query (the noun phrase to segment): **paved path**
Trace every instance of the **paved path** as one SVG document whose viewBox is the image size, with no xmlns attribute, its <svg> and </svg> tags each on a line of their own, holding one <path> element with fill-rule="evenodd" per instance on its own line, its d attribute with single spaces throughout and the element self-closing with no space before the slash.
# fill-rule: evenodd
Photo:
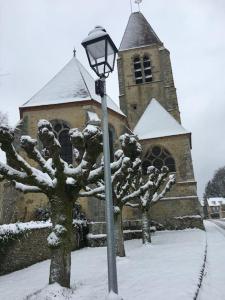
<svg viewBox="0 0 225 300">
<path fill-rule="evenodd" d="M 207 255 L 206 266 L 203 280 L 201 288 L 199 293 L 198 300 L 225 300 L 225 220 L 213 220 L 211 221 L 205 221 L 205 224 L 207 236 Z"/>
</svg>

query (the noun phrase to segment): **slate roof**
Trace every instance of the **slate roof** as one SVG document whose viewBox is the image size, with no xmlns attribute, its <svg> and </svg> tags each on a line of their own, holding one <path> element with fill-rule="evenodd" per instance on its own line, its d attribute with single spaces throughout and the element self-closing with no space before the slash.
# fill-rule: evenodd
<svg viewBox="0 0 225 300">
<path fill-rule="evenodd" d="M 185 134 L 189 133 L 179 122 L 175 120 L 171 114 L 155 99 L 152 99 L 134 129 L 134 134 L 138 135 L 139 139 L 142 140 L 155 138 L 176 135 Z"/>
<path fill-rule="evenodd" d="M 158 43 L 162 44 L 162 43 L 144 16 L 141 12 L 135 12 L 130 15 L 128 22 L 128 23 L 119 48 L 119 51 L 150 45 L 154 43 Z"/>
<path fill-rule="evenodd" d="M 95 81 L 94 79 L 79 61 L 76 57 L 73 57 L 59 73 L 55 76 L 38 92 L 29 100 L 23 104 L 21 108 L 38 106 L 59 104 L 76 102 L 80 102 L 89 100 L 93 100 L 101 104 L 101 98 L 95 92 Z M 110 109 L 120 114 L 121 115 L 125 116 L 115 102 L 107 95 L 107 104 Z"/>
</svg>

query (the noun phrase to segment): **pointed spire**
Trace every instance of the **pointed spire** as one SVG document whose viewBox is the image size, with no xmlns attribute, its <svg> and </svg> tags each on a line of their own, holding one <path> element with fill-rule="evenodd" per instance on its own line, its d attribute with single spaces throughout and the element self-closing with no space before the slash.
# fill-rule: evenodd
<svg viewBox="0 0 225 300">
<path fill-rule="evenodd" d="M 162 43 L 148 22 L 141 12 L 133 12 L 130 16 L 125 32 L 123 36 L 119 51 L 146 46 L 156 43 L 162 44 Z"/>
<path fill-rule="evenodd" d="M 76 57 L 76 50 L 74 46 L 73 53 L 73 57 Z"/>
</svg>

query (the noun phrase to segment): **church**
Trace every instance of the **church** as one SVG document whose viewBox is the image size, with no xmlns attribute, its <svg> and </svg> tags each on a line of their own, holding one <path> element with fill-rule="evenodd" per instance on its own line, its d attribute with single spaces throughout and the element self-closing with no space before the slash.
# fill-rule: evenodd
<svg viewBox="0 0 225 300">
<path fill-rule="evenodd" d="M 174 83 L 169 51 L 165 46 L 141 12 L 133 12 L 130 16 L 119 49 L 117 62 L 119 90 L 119 106 L 107 95 L 107 101 L 109 117 L 109 126 L 110 144 L 112 152 L 118 148 L 118 141 L 121 134 L 132 131 L 138 137 L 143 149 L 143 172 L 145 173 L 148 166 L 153 165 L 159 169 L 163 166 L 167 166 L 171 173 L 176 173 L 176 184 L 168 195 L 154 206 L 151 213 L 151 219 L 171 228 L 179 228 L 179 222 L 188 227 L 193 220 L 196 227 L 201 227 L 201 218 L 199 214 L 199 203 L 197 195 L 197 185 L 194 176 L 191 153 L 191 133 L 182 126 L 176 90 Z M 95 92 L 95 81 L 79 60 L 74 52 L 72 59 L 39 91 L 29 100 L 20 107 L 20 115 L 21 121 L 17 129 L 18 138 L 22 135 L 28 135 L 37 139 L 37 123 L 39 119 L 48 119 L 52 124 L 55 132 L 62 146 L 62 156 L 65 161 L 72 164 L 72 147 L 70 143 L 68 132 L 70 128 L 78 127 L 82 129 L 86 123 L 92 119 L 101 120 L 101 99 Z M 28 221 L 34 219 L 36 211 L 40 208 L 46 208 L 47 202 L 45 196 L 33 194 L 24 195 L 14 190 L 9 183 L 5 182 L 0 185 L 1 199 L 0 223 L 7 223 L 19 221 Z M 88 221 L 104 221 L 104 202 L 94 199 L 82 199 L 80 203 Z M 124 208 L 124 219 L 129 220 L 139 218 L 136 209 Z"/>
</svg>

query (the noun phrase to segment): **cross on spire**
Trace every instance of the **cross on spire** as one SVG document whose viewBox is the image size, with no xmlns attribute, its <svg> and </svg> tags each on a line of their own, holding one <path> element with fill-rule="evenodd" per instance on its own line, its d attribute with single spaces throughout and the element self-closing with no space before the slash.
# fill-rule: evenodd
<svg viewBox="0 0 225 300">
<path fill-rule="evenodd" d="M 73 53 L 73 57 L 76 57 L 76 50 L 74 46 Z"/>
</svg>

